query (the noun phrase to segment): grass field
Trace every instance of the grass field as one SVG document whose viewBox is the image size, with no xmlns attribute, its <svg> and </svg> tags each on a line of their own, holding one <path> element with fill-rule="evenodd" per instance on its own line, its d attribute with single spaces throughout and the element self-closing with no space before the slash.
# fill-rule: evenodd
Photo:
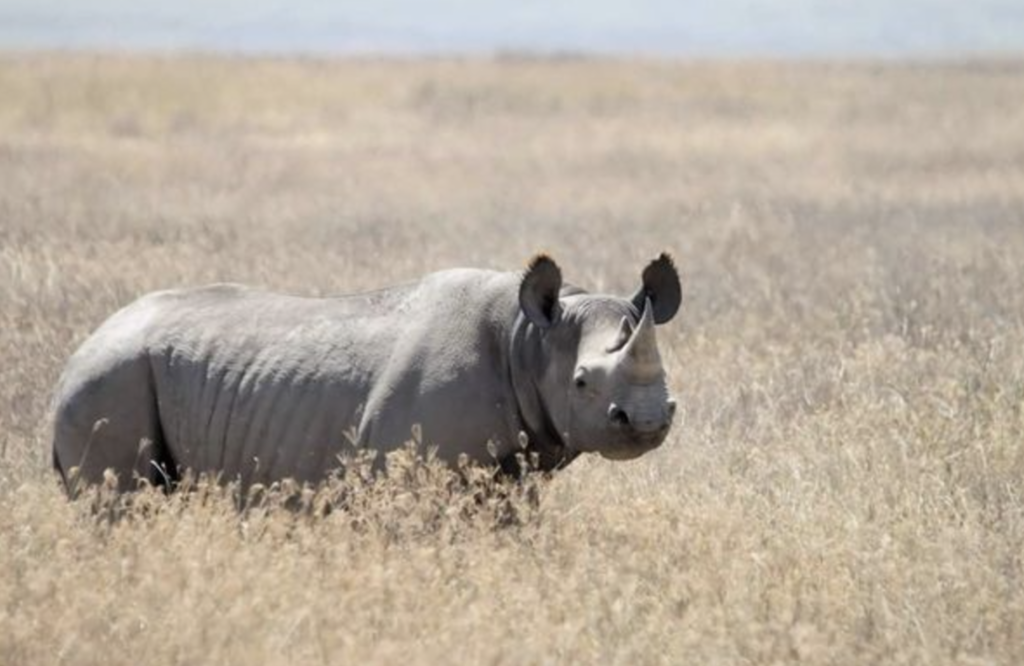
<svg viewBox="0 0 1024 666">
<path fill-rule="evenodd" d="M 0 664 L 19 664 L 818 663 L 1016 664 L 1024 657 L 1024 63 L 876 64 L 692 63 L 507 59 L 492 61 L 307 61 L 7 54 L 0 67 Z M 144 511 L 109 525 L 64 498 L 49 467 L 48 395 L 69 352 L 110 312 L 148 290 L 231 279 L 306 294 L 341 293 L 400 281 L 462 264 L 516 270 L 538 249 L 554 254 L 569 280 L 593 289 L 631 294 L 643 264 L 663 249 L 673 251 L 684 277 L 683 314 L 658 334 L 682 416 L 663 448 L 630 464 L 584 458 L 540 487 L 540 507 L 517 526 L 494 530 L 491 514 L 463 517 L 439 483 L 369 487 L 351 509 L 313 520 L 277 509 L 241 516 L 217 493 L 143 498 Z"/>
</svg>

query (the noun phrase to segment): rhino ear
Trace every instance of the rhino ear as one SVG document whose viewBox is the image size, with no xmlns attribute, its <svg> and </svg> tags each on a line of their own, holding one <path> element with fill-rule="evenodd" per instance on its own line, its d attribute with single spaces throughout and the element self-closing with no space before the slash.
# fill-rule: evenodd
<svg viewBox="0 0 1024 666">
<path fill-rule="evenodd" d="M 643 312 L 646 299 L 650 299 L 653 309 L 653 317 L 656 324 L 663 324 L 671 320 L 677 312 L 681 303 L 681 288 L 678 273 L 671 257 L 666 253 L 662 253 L 659 257 L 650 263 L 644 270 L 642 274 L 642 286 L 631 299 L 638 312 Z"/>
<path fill-rule="evenodd" d="M 530 263 L 524 274 L 520 285 L 519 294 L 520 307 L 529 321 L 541 328 L 549 328 L 559 317 L 559 295 L 562 284 L 561 271 L 555 262 L 546 255 L 541 254 L 536 256 Z"/>
</svg>

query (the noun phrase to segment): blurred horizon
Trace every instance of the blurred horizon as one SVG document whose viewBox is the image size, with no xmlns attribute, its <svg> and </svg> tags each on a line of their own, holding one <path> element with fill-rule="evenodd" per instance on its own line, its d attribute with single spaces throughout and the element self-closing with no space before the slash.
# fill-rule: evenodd
<svg viewBox="0 0 1024 666">
<path fill-rule="evenodd" d="M 544 54 L 649 55 L 704 57 L 935 57 L 1024 54 L 1024 2 L 1001 0 L 959 2 L 952 0 L 863 0 L 856 4 L 832 0 L 720 0 L 716 2 L 673 2 L 669 0 L 637 0 L 627 3 L 616 0 L 567 0 L 556 4 L 527 0 L 515 4 L 486 0 L 444 0 L 427 6 L 414 0 L 382 0 L 372 3 L 265 0 L 180 0 L 174 4 L 152 0 L 101 0 L 73 3 L 69 0 L 0 0 L 0 49 L 76 49 L 217 51 L 233 53 L 338 54 L 477 54 L 515 52 Z"/>
</svg>

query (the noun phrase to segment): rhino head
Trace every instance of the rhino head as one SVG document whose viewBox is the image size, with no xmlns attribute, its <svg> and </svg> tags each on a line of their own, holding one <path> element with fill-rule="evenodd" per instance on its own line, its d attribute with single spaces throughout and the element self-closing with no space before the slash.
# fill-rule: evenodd
<svg viewBox="0 0 1024 666">
<path fill-rule="evenodd" d="M 670 257 L 664 253 L 643 270 L 641 285 L 631 299 L 590 294 L 562 284 L 561 272 L 556 263 L 545 255 L 535 258 L 524 274 L 519 291 L 519 303 L 531 343 L 523 357 L 532 386 L 523 419 L 536 430 L 554 431 L 569 452 L 597 452 L 606 458 L 620 460 L 632 459 L 659 446 L 667 437 L 677 405 L 670 396 L 656 338 L 656 326 L 670 321 L 680 307 L 681 292 L 678 274 Z"/>
</svg>

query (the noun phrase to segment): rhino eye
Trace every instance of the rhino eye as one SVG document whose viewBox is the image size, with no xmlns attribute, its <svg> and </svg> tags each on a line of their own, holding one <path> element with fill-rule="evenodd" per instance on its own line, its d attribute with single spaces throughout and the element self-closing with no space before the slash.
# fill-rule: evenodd
<svg viewBox="0 0 1024 666">
<path fill-rule="evenodd" d="M 574 379 L 574 383 L 577 389 L 582 389 L 586 388 L 587 384 L 585 376 L 586 374 L 586 368 L 580 368 L 576 373 Z"/>
</svg>

